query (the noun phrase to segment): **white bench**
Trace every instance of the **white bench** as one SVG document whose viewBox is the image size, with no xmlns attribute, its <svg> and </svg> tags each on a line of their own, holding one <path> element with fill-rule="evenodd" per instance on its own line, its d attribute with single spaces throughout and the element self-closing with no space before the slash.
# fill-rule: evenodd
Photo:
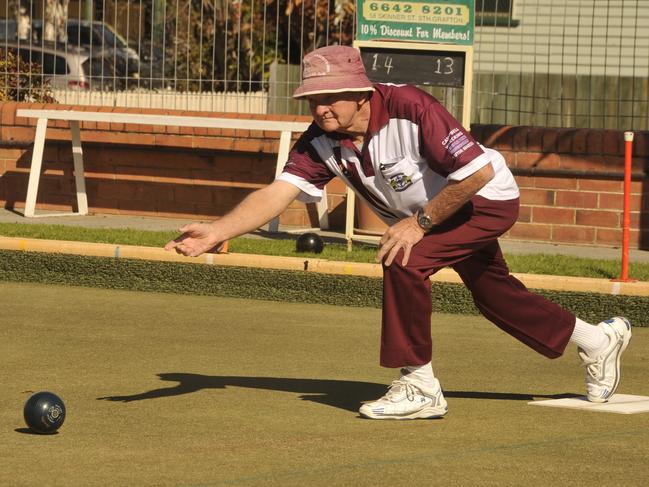
<svg viewBox="0 0 649 487">
<path fill-rule="evenodd" d="M 37 118 L 35 137 L 24 214 L 25 217 L 36 217 L 78 215 L 88 215 L 88 205 L 85 182 L 80 130 L 80 122 L 99 122 L 205 128 L 254 130 L 280 132 L 280 137 L 276 168 L 276 176 L 280 174 L 288 157 L 292 133 L 305 131 L 310 124 L 303 122 L 288 122 L 246 119 L 141 114 L 98 112 L 67 110 L 47 110 L 17 109 L 16 117 Z M 48 120 L 62 120 L 69 121 L 71 133 L 73 158 L 78 211 L 74 212 L 36 214 L 35 209 L 42 163 Z M 319 228 L 328 228 L 327 200 L 326 192 L 318 206 Z M 278 231 L 278 217 L 269 223 L 269 231 L 274 232 Z"/>
</svg>

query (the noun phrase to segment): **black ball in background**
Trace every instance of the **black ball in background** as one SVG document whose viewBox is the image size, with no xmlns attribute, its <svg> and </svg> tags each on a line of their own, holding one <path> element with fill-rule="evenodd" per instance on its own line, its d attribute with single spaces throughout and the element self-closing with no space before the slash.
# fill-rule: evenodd
<svg viewBox="0 0 649 487">
<path fill-rule="evenodd" d="M 318 234 L 312 233 L 306 233 L 299 236 L 296 243 L 296 252 L 304 252 L 321 253 L 324 247 L 324 243 L 322 239 Z"/>
<path fill-rule="evenodd" d="M 34 393 L 27 401 L 24 407 L 24 418 L 27 425 L 32 431 L 43 434 L 52 433 L 58 430 L 64 422 L 66 414 L 65 406 L 60 397 L 53 393 L 45 391 Z"/>
</svg>

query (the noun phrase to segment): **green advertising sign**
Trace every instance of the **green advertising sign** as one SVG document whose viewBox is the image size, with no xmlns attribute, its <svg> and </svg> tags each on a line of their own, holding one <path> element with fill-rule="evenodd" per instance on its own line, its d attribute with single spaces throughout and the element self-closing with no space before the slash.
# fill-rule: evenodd
<svg viewBox="0 0 649 487">
<path fill-rule="evenodd" d="M 425 42 L 440 44 L 473 45 L 474 31 L 474 0 L 405 0 L 401 1 L 387 0 L 357 0 L 357 12 L 358 26 L 356 34 L 356 40 L 391 40 Z"/>
</svg>

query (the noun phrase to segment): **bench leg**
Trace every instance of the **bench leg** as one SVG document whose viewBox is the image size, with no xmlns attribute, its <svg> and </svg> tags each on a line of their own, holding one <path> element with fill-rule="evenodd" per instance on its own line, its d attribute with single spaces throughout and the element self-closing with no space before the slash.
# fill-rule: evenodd
<svg viewBox="0 0 649 487">
<path fill-rule="evenodd" d="M 291 131 L 282 131 L 280 137 L 279 149 L 278 152 L 275 177 L 278 177 L 282 173 L 284 165 L 287 161 L 290 148 L 291 136 Z M 269 222 L 268 231 L 274 233 L 278 231 L 279 225 L 279 216 L 274 218 Z"/>
<path fill-rule="evenodd" d="M 322 198 L 317 204 L 317 209 L 320 229 L 324 230 L 329 229 L 328 212 L 328 208 L 327 193 L 326 186 L 323 190 Z"/>
<path fill-rule="evenodd" d="M 80 125 L 79 121 L 70 121 L 70 125 L 72 137 L 72 145 L 75 181 L 79 215 L 88 215 L 88 207 L 83 162 L 83 155 L 80 134 Z"/>
<path fill-rule="evenodd" d="M 346 203 L 345 235 L 346 240 L 347 244 L 347 250 L 350 251 L 352 250 L 352 245 L 354 234 L 355 206 L 355 193 L 349 188 L 347 188 Z"/>
<path fill-rule="evenodd" d="M 48 121 L 46 118 L 39 118 L 37 121 L 33 151 L 29 178 L 26 199 L 24 217 L 34 217 L 36 201 L 41 172 L 46 130 Z"/>
</svg>

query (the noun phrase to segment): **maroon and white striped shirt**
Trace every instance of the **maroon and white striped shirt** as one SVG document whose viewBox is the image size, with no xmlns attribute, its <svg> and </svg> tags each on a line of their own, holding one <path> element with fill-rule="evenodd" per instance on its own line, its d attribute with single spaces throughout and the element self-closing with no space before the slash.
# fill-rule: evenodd
<svg viewBox="0 0 649 487">
<path fill-rule="evenodd" d="M 370 120 L 363 147 L 359 149 L 346 134 L 326 133 L 314 123 L 304 132 L 291 151 L 283 172 L 277 179 L 291 183 L 301 189 L 300 200 L 306 202 L 320 201 L 325 184 L 337 176 L 353 189 L 358 197 L 363 198 L 380 218 L 389 224 L 411 215 L 424 206 L 451 180 L 462 180 L 491 162 L 496 176 L 477 194 L 491 200 L 509 200 L 519 197 L 518 187 L 501 154 L 494 150 L 483 147 L 458 123 L 436 99 L 416 87 L 404 85 L 377 84 L 370 100 Z"/>
</svg>

